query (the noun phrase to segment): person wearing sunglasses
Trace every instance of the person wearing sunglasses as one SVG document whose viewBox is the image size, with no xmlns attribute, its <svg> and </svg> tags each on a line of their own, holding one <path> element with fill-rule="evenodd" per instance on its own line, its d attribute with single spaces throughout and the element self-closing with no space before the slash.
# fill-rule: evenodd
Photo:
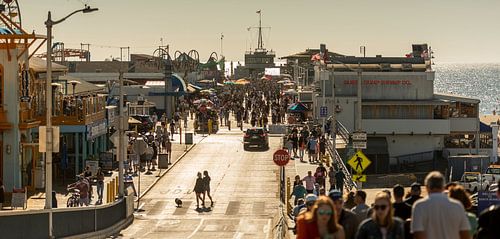
<svg viewBox="0 0 500 239">
<path fill-rule="evenodd" d="M 356 237 L 356 239 L 404 239 L 404 224 L 402 220 L 393 216 L 393 209 L 390 196 L 385 192 L 380 192 L 376 194 L 374 206 L 373 205 L 374 212 L 371 217 L 365 220 L 360 224 Z"/>
<path fill-rule="evenodd" d="M 314 205 L 313 204 L 312 210 L 301 215 L 297 220 L 297 239 L 315 239 L 319 238 L 324 239 L 344 239 L 345 237 L 343 228 L 338 223 L 335 214 L 334 206 L 332 201 L 329 197 L 325 196 L 320 196 Z"/>
</svg>

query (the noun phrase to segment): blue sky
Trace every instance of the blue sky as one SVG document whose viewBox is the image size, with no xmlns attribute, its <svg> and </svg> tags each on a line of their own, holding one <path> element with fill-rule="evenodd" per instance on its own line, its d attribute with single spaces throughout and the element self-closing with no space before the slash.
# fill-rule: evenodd
<svg viewBox="0 0 500 239">
<path fill-rule="evenodd" d="M 256 46 L 257 42 L 255 32 L 247 31 L 247 27 L 258 25 L 258 15 L 255 10 L 262 9 L 263 25 L 273 27 L 264 31 L 265 48 L 274 50 L 278 56 L 284 56 L 310 48 L 318 48 L 320 43 L 326 43 L 329 50 L 350 55 L 359 55 L 359 46 L 365 45 L 369 56 L 380 54 L 387 56 L 401 56 L 410 51 L 412 43 L 429 43 L 434 50 L 437 62 L 500 62 L 500 0 L 423 0 L 419 1 L 399 0 L 254 0 L 250 1 L 228 0 L 148 0 L 144 1 L 114 0 L 19 0 L 25 30 L 45 34 L 44 22 L 47 17 L 47 11 L 51 9 L 53 19 L 58 19 L 87 3 L 100 9 L 98 12 L 76 15 L 54 27 L 54 41 L 64 41 L 66 48 L 80 48 L 80 43 L 89 43 L 93 60 L 102 60 L 106 58 L 121 56 L 119 47 L 131 47 L 131 53 L 140 53 L 151 54 L 162 38 L 165 44 L 169 44 L 172 50 L 179 50 L 185 52 L 195 48 L 200 54 L 200 60 L 205 61 L 212 51 L 220 52 L 220 34 L 224 34 L 223 46 L 224 54 L 228 60 L 243 60 L 244 51 Z"/>
</svg>

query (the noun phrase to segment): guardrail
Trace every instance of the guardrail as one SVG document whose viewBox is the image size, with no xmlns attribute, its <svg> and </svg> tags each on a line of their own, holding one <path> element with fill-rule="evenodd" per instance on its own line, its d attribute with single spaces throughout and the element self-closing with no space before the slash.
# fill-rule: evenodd
<svg viewBox="0 0 500 239">
<path fill-rule="evenodd" d="M 110 204 L 92 207 L 68 208 L 62 208 L 52 209 L 53 229 L 53 235 L 55 238 L 76 236 L 84 234 L 88 235 L 102 231 L 118 225 L 133 216 L 131 212 L 133 209 L 133 195 Z M 0 213 L 0 230 L 2 238 L 49 238 L 49 210 L 38 210 L 34 211 L 20 211 L 4 212 Z"/>
<path fill-rule="evenodd" d="M 336 122 L 336 134 L 341 137 L 344 141 L 344 142 L 348 143 L 350 138 L 350 133 L 347 129 L 341 122 L 337 121 Z"/>
<path fill-rule="evenodd" d="M 332 157 L 332 161 L 336 166 L 337 164 L 337 169 L 342 170 L 345 176 L 344 181 L 345 186 L 350 190 L 354 189 L 352 188 L 358 189 L 358 185 L 353 181 L 352 176 L 341 157 L 338 153 L 336 149 L 333 148 L 333 143 L 329 140 L 327 140 L 326 148 Z"/>
</svg>

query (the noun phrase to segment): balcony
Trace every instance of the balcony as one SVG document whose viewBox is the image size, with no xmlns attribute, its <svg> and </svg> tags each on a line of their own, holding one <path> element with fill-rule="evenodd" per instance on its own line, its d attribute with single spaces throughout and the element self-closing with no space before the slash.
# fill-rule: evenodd
<svg viewBox="0 0 500 239">
<path fill-rule="evenodd" d="M 106 118 L 105 101 L 104 97 L 95 96 L 83 97 L 64 96 L 54 101 L 52 123 L 54 125 L 87 125 L 97 121 L 102 120 Z M 36 117 L 44 126 L 46 117 L 44 108 L 43 113 Z"/>
<path fill-rule="evenodd" d="M 450 134 L 450 121 L 446 119 L 363 119 L 362 124 L 363 129 L 369 134 L 398 134 L 441 134 Z"/>
</svg>

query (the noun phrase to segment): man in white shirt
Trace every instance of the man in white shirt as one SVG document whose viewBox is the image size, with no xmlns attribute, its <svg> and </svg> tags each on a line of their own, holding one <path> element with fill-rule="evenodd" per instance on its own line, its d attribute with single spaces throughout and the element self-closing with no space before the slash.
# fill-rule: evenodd
<svg viewBox="0 0 500 239">
<path fill-rule="evenodd" d="M 314 192 L 315 185 L 315 177 L 313 176 L 311 171 L 308 171 L 308 176 L 305 177 L 301 180 L 305 182 L 305 187 L 308 194 L 310 194 Z"/>
<path fill-rule="evenodd" d="M 416 239 L 469 239 L 471 238 L 469 233 L 470 227 L 464 208 L 460 202 L 447 196 L 444 192 L 445 181 L 443 176 L 440 172 L 434 171 L 428 174 L 425 179 L 425 184 L 429 195 L 425 198 L 419 200 L 413 205 L 412 214 L 411 231 Z"/>
</svg>

